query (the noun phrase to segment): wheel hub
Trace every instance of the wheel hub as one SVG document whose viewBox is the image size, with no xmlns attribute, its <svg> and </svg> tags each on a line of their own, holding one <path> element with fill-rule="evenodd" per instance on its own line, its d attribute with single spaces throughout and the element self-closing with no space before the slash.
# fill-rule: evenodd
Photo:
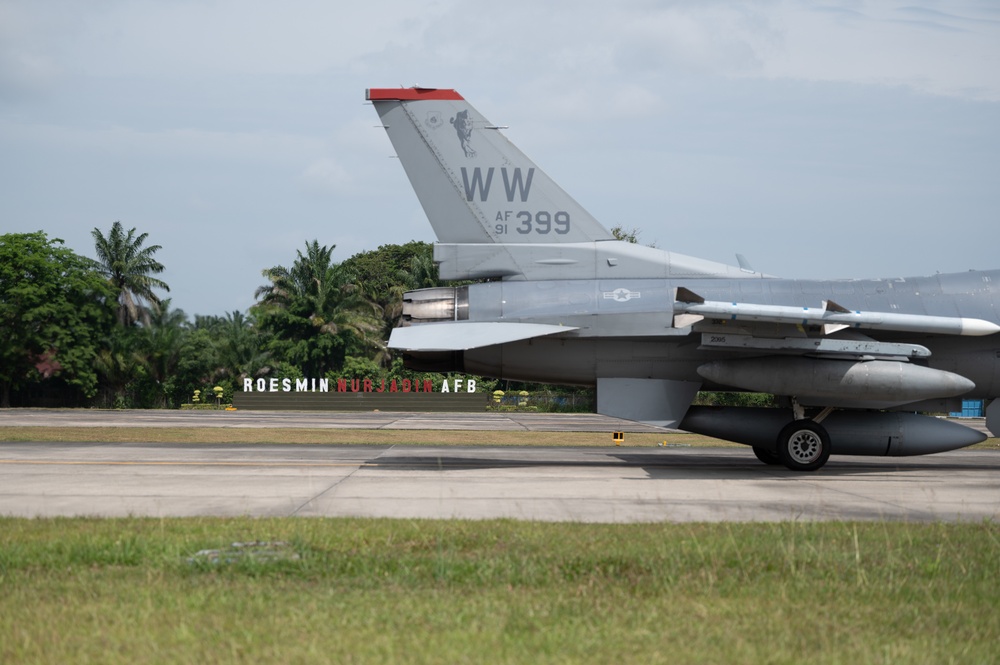
<svg viewBox="0 0 1000 665">
<path fill-rule="evenodd" d="M 810 430 L 802 430 L 795 433 L 788 442 L 788 450 L 791 457 L 797 462 L 803 464 L 808 464 L 813 462 L 821 456 L 822 448 L 822 442 L 818 434 Z"/>
</svg>

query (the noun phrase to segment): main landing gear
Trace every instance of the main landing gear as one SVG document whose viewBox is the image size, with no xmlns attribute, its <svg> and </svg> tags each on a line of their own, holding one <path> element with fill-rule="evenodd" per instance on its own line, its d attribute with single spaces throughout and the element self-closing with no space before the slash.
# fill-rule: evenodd
<svg viewBox="0 0 1000 665">
<path fill-rule="evenodd" d="M 775 465 L 782 464 L 791 470 L 807 472 L 817 470 L 826 464 L 831 452 L 830 438 L 825 428 L 820 423 L 833 411 L 832 407 L 824 408 L 815 418 L 807 419 L 801 406 L 793 401 L 794 420 L 783 428 L 778 435 L 775 452 L 762 448 L 754 447 L 754 452 L 758 459 L 767 464 Z"/>
<path fill-rule="evenodd" d="M 784 427 L 778 436 L 777 445 L 777 455 L 781 463 L 793 471 L 814 471 L 824 466 L 830 456 L 831 448 L 830 439 L 825 429 L 815 421 L 807 420 L 796 420 Z"/>
</svg>

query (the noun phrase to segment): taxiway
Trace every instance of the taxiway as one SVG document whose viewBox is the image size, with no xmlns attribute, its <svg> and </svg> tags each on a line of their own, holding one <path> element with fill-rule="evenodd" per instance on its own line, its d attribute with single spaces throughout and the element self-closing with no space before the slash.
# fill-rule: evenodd
<svg viewBox="0 0 1000 665">
<path fill-rule="evenodd" d="M 914 458 L 834 457 L 819 473 L 802 474 L 760 464 L 747 448 L 588 448 L 287 445 L 0 443 L 0 516 L 357 516 L 411 518 L 510 518 L 549 521 L 602 522 L 836 520 L 978 521 L 1000 519 L 1000 451 L 966 450 Z M 224 426 L 349 426 L 373 426 L 375 416 L 364 414 L 323 415 L 319 424 L 315 414 L 265 414 L 242 421 L 205 419 Z M 489 418 L 486 425 L 523 428 L 621 427 L 621 422 L 598 417 Z M 466 417 L 419 414 L 383 414 L 380 427 L 470 429 Z M 93 417 L 93 424 L 108 425 L 107 412 L 70 412 L 61 416 L 41 411 L 50 425 Z M 127 412 L 134 427 L 136 418 L 190 423 L 201 420 L 175 412 Z M 31 414 L 10 412 L 0 415 L 0 424 L 11 425 Z M 479 429 L 485 428 L 482 416 L 475 417 Z"/>
</svg>

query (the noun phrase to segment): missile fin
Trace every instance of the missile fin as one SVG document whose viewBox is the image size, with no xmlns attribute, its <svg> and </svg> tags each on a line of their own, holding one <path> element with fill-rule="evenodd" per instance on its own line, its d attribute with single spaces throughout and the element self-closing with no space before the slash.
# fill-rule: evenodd
<svg viewBox="0 0 1000 665">
<path fill-rule="evenodd" d="M 703 320 L 704 316 L 693 314 L 675 314 L 673 324 L 675 328 L 684 328 L 695 324 Z"/>
<path fill-rule="evenodd" d="M 684 287 L 676 287 L 675 300 L 679 302 L 694 304 L 701 304 L 705 303 L 705 299 L 692 291 Z"/>
<path fill-rule="evenodd" d="M 846 308 L 831 300 L 823 301 L 823 309 L 829 312 L 848 313 L 853 313 L 852 311 Z"/>
</svg>

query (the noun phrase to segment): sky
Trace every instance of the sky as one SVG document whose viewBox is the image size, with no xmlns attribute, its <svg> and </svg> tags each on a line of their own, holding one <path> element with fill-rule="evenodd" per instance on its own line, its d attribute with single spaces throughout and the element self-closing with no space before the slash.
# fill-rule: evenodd
<svg viewBox="0 0 1000 665">
<path fill-rule="evenodd" d="M 292 263 L 308 241 L 335 246 L 335 261 L 388 244 L 435 238 L 372 107 L 365 103 L 365 88 L 415 85 L 456 89 L 554 179 L 607 227 L 637 228 L 642 241 L 672 251 L 731 264 L 741 252 L 758 271 L 789 278 L 855 278 L 909 276 L 1000 267 L 1000 4 L 992 0 L 846 0 L 506 1 L 502 3 L 394 0 L 364 3 L 315 0 L 0 0 L 0 234 L 44 231 L 78 253 L 94 257 L 92 229 L 106 233 L 117 219 L 158 245 L 172 306 L 192 315 L 217 315 L 249 309 L 265 268 Z"/>
</svg>

